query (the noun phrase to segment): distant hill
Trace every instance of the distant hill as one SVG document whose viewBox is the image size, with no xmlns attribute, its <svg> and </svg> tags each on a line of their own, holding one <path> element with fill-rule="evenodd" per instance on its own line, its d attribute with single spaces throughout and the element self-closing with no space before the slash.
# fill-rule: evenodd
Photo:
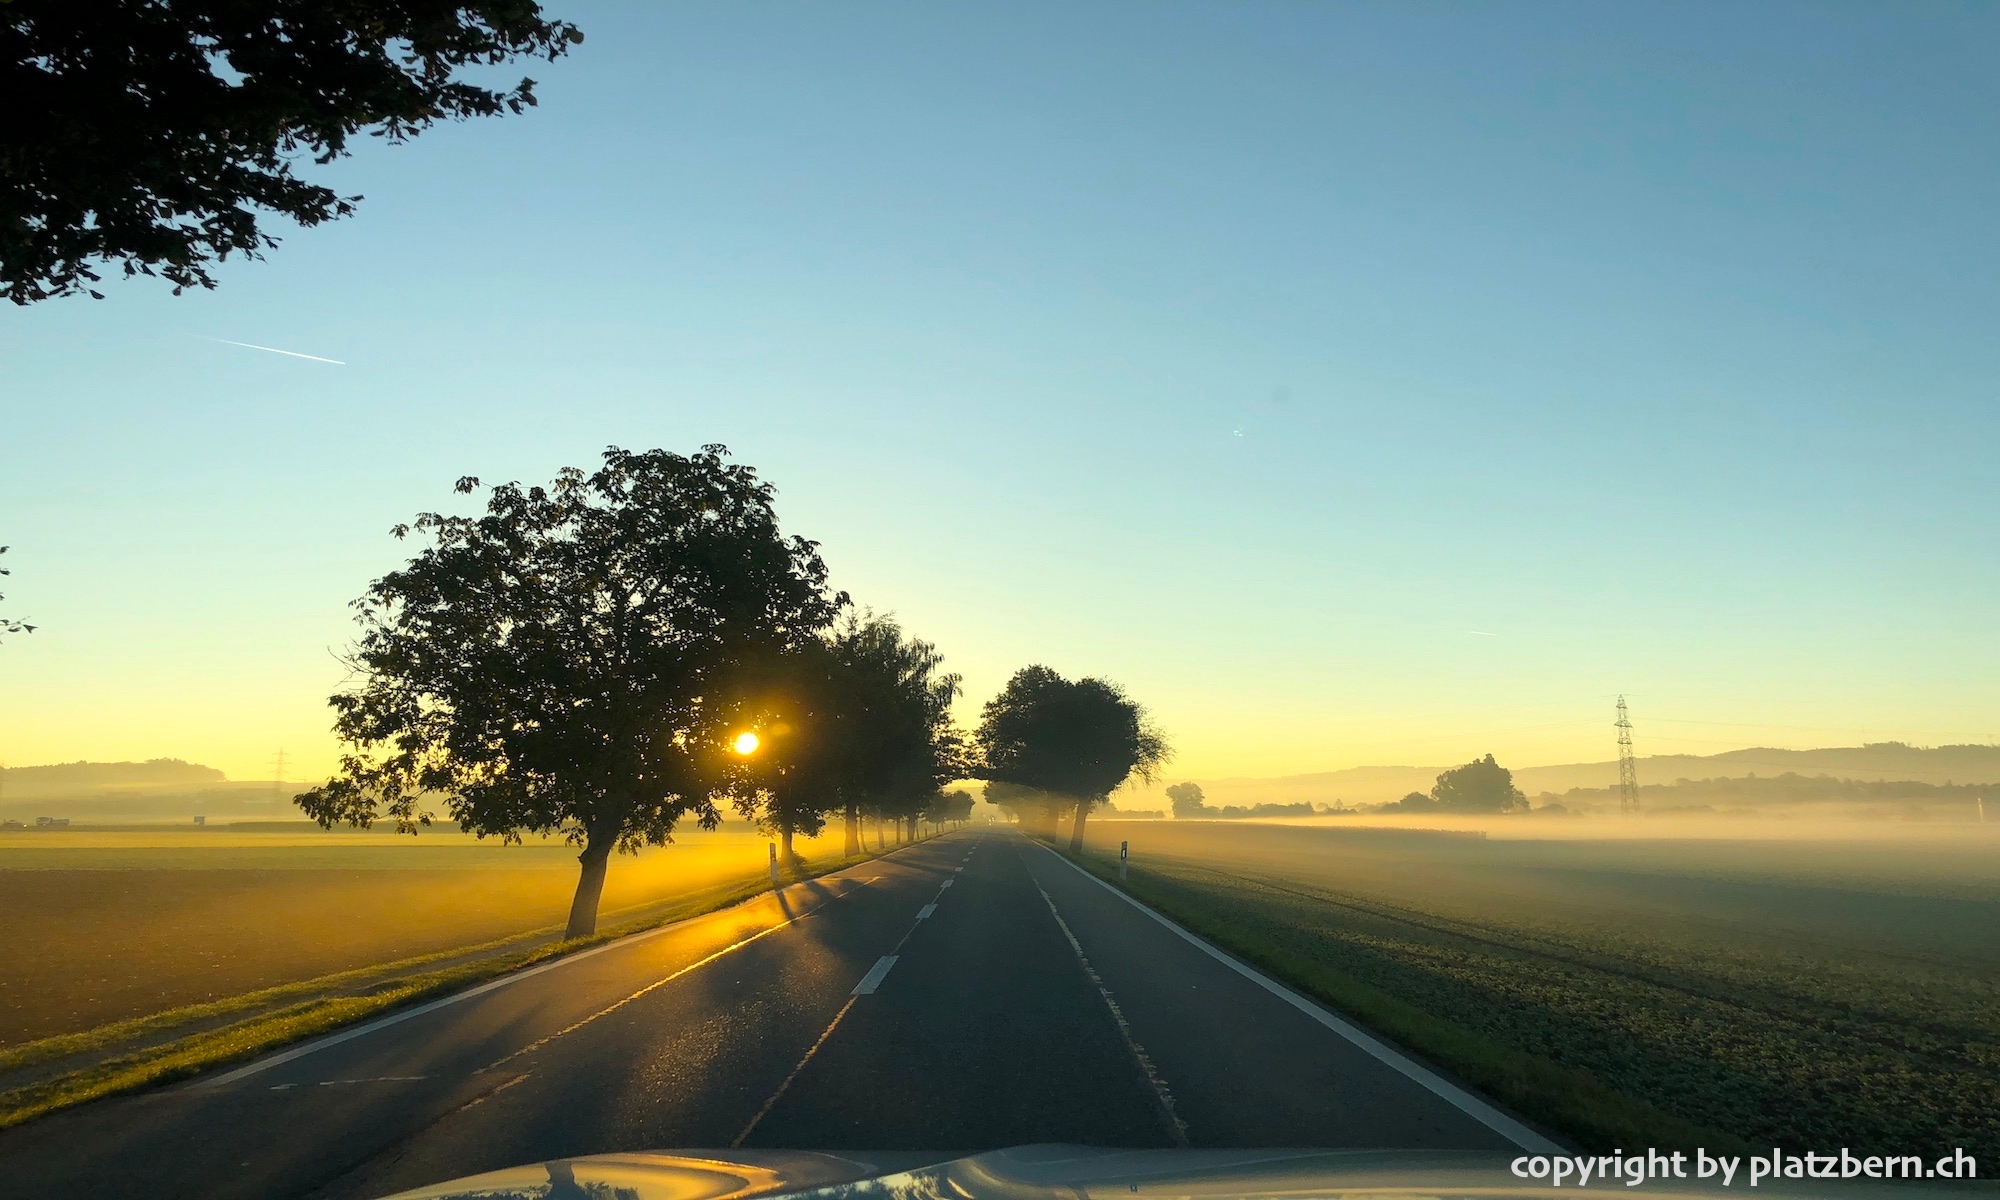
<svg viewBox="0 0 2000 1200">
<path fill-rule="evenodd" d="M 177 759 L 162 758 L 140 762 L 101 763 L 80 761 L 71 763 L 0 768 L 0 796 L 10 801 L 65 797 L 81 794 L 99 794 L 213 787 L 226 781 L 223 771 Z"/>
<path fill-rule="evenodd" d="M 1853 747 L 1801 750 L 1751 748 L 1704 756 L 1668 755 L 1641 757 L 1637 764 L 1641 785 L 1705 779 L 1793 774 L 1863 781 L 1911 781 L 1932 784 L 2000 784 L 2000 745 L 1918 747 L 1892 742 Z M 1456 763 L 1434 766 L 1366 766 L 1337 771 L 1278 777 L 1198 780 L 1211 805 L 1310 802 L 1361 804 L 1392 801 L 1411 791 L 1428 791 L 1441 771 Z M 1616 786 L 1617 762 L 1604 762 L 1535 766 L 1511 766 L 1517 786 L 1530 795 Z"/>
<path fill-rule="evenodd" d="M 1641 783 L 1671 783 L 1677 780 L 1794 774 L 1864 781 L 1910 781 L 1934 784 L 2000 784 L 2000 745 L 1961 745 L 1921 748 L 1891 741 L 1855 747 L 1800 750 L 1752 748 L 1704 756 L 1681 755 L 1641 757 L 1637 763 Z M 1572 787 L 1599 787 L 1616 781 L 1616 762 L 1528 768 L 1516 772 L 1517 783 L 1528 793 L 1565 791 Z"/>
<path fill-rule="evenodd" d="M 1987 808 L 2000 817 L 2000 784 L 1937 784 L 1915 781 L 1838 780 L 1828 776 L 1809 777 L 1790 773 L 1729 778 L 1712 778 L 1640 785 L 1639 810 L 1653 814 L 1680 812 L 1734 812 L 1791 808 L 1802 805 L 1841 805 L 1849 816 L 1896 816 L 1906 819 L 1984 820 Z M 1616 787 L 1569 790 L 1552 799 L 1571 811 L 1616 811 L 1621 803 Z M 1549 803 L 1546 792 L 1537 804 Z"/>
<path fill-rule="evenodd" d="M 81 823 L 140 821 L 186 821 L 198 812 L 217 819 L 287 817 L 297 814 L 290 799 L 304 784 L 277 785 L 269 781 L 231 781 L 218 769 L 177 759 L 157 759 L 144 762 L 95 763 L 83 762 L 0 769 L 0 819 L 28 822 L 39 816 L 66 817 Z"/>
</svg>

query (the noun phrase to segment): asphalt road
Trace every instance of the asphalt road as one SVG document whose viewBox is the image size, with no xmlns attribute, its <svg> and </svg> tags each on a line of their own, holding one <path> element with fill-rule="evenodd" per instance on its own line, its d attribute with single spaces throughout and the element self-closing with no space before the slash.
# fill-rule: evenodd
<svg viewBox="0 0 2000 1200">
<path fill-rule="evenodd" d="M 723 1147 L 968 1152 L 1040 1141 L 1142 1147 L 1548 1148 L 1530 1132 L 1327 1014 L 1224 958 L 1026 838 L 998 829 L 950 834 L 740 907 L 618 942 L 203 1079 L 142 1095 L 108 1100 L 0 1133 L 0 1196 L 363 1198 L 523 1162 L 620 1150 Z"/>
</svg>

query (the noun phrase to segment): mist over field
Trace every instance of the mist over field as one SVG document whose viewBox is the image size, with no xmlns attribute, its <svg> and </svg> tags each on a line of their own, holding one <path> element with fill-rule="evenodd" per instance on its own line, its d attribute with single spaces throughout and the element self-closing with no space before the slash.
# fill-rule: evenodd
<svg viewBox="0 0 2000 1200">
<path fill-rule="evenodd" d="M 1082 860 L 1190 927 L 1437 1061 L 1515 1110 L 1594 1141 L 1672 1144 L 1957 1144 L 2000 1155 L 1981 1103 L 1994 1091 L 2000 981 L 2000 746 L 1876 744 L 1806 750 L 1760 748 L 1636 759 L 1637 811 L 1625 812 L 1616 761 L 1515 765 L 1482 756 L 1460 765 L 1367 767 L 1270 778 L 1183 779 L 1168 771 L 1121 787 L 1083 833 Z M 31 1065 L 74 1038 L 140 1046 L 223 1021 L 277 1019 L 289 1004 L 338 1005 L 558 944 L 579 852 L 560 838 L 476 839 L 443 819 L 414 837 L 306 822 L 293 801 L 298 781 L 233 779 L 199 762 L 158 760 L 18 767 L 0 773 L 0 909 L 16 932 L 0 965 L 0 1059 Z M 612 860 L 601 903 L 608 929 L 633 929 L 734 902 L 763 888 L 773 840 L 746 821 L 706 832 L 684 822 L 671 845 Z M 1010 822 L 1060 847 L 1077 805 L 1046 791 L 960 782 L 987 795 L 973 819 Z M 798 842 L 798 868 L 847 861 L 835 826 Z M 158 1020 L 168 1033 L 115 1033 Z"/>
<path fill-rule="evenodd" d="M 1647 822 L 1604 822 L 1594 836 L 1541 838 L 1496 819 L 1455 822 L 1452 830 L 1328 822 L 1310 830 L 1245 821 L 1102 821 L 1094 857 L 1100 871 L 1118 877 L 1114 847 L 1128 842 L 1127 887 L 1264 969 L 1276 970 L 1529 1113 L 1591 1136 L 1714 1145 L 1960 1145 L 2000 1154 L 1991 1106 L 2000 1071 L 2000 827 L 1918 830 L 1887 838 L 1862 822 L 1807 832 L 1767 827 L 1746 838 L 1714 824 L 1672 822 L 1681 836 L 1623 836 Z"/>
<path fill-rule="evenodd" d="M 1881 743 L 1858 747 L 1798 750 L 1757 747 L 1705 756 L 1663 755 L 1637 758 L 1640 810 L 1648 819 L 1723 817 L 1746 824 L 1721 826 L 1747 833 L 1757 821 L 1900 821 L 2000 822 L 2000 746 L 1974 744 L 1934 747 Z M 1314 810 L 1357 810 L 1375 820 L 1385 816 L 1368 810 L 1429 789 L 1447 767 L 1369 766 L 1294 776 L 1195 780 L 1212 807 L 1309 806 Z M 1619 809 L 1617 762 L 1551 765 L 1505 764 L 1531 808 L 1513 816 L 1616 815 Z M 1120 809 L 1166 809 L 1165 789 L 1175 777 L 1169 776 L 1149 784 L 1133 783 L 1115 797 Z M 1293 819 L 1301 814 L 1258 813 L 1266 819 Z"/>
<path fill-rule="evenodd" d="M 576 881 L 576 850 L 553 838 L 510 846 L 441 829 L 413 838 L 386 832 L 329 834 L 298 821 L 289 832 L 178 828 L 101 832 L 80 829 L 0 833 L 0 915 L 10 927 L 6 954 L 0 956 L 0 1047 L 333 973 L 512 938 L 555 939 Z M 606 919 L 614 924 L 658 906 L 764 876 L 767 840 L 739 821 L 712 833 L 690 828 L 671 845 L 616 859 L 602 899 Z M 799 840 L 807 859 L 838 856 L 838 832 L 831 838 Z"/>
</svg>

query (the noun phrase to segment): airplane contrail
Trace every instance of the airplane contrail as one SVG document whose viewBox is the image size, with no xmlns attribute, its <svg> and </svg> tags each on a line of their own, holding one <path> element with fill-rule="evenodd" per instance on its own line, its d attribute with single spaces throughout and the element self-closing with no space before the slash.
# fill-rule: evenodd
<svg viewBox="0 0 2000 1200">
<path fill-rule="evenodd" d="M 1469 630 L 1468 633 L 1479 636 L 1494 637 L 1499 635 L 1495 633 L 1485 631 Z"/>
<path fill-rule="evenodd" d="M 218 338 L 209 338 L 208 340 L 230 345 L 254 349 L 304 359 L 336 365 L 347 365 L 344 361 L 271 347 Z"/>
</svg>

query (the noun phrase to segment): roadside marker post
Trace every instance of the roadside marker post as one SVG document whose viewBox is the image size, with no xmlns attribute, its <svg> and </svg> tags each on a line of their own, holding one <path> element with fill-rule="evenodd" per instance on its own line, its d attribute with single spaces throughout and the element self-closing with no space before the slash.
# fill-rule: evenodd
<svg viewBox="0 0 2000 1200">
<path fill-rule="evenodd" d="M 1120 879 L 1123 883 L 1127 878 L 1127 861 L 1129 857 L 1129 841 L 1121 839 L 1120 850 Z"/>
<path fill-rule="evenodd" d="M 777 853 L 777 848 L 775 842 L 767 843 L 768 855 L 768 868 L 771 885 L 774 891 L 779 889 L 779 867 Z"/>
</svg>

